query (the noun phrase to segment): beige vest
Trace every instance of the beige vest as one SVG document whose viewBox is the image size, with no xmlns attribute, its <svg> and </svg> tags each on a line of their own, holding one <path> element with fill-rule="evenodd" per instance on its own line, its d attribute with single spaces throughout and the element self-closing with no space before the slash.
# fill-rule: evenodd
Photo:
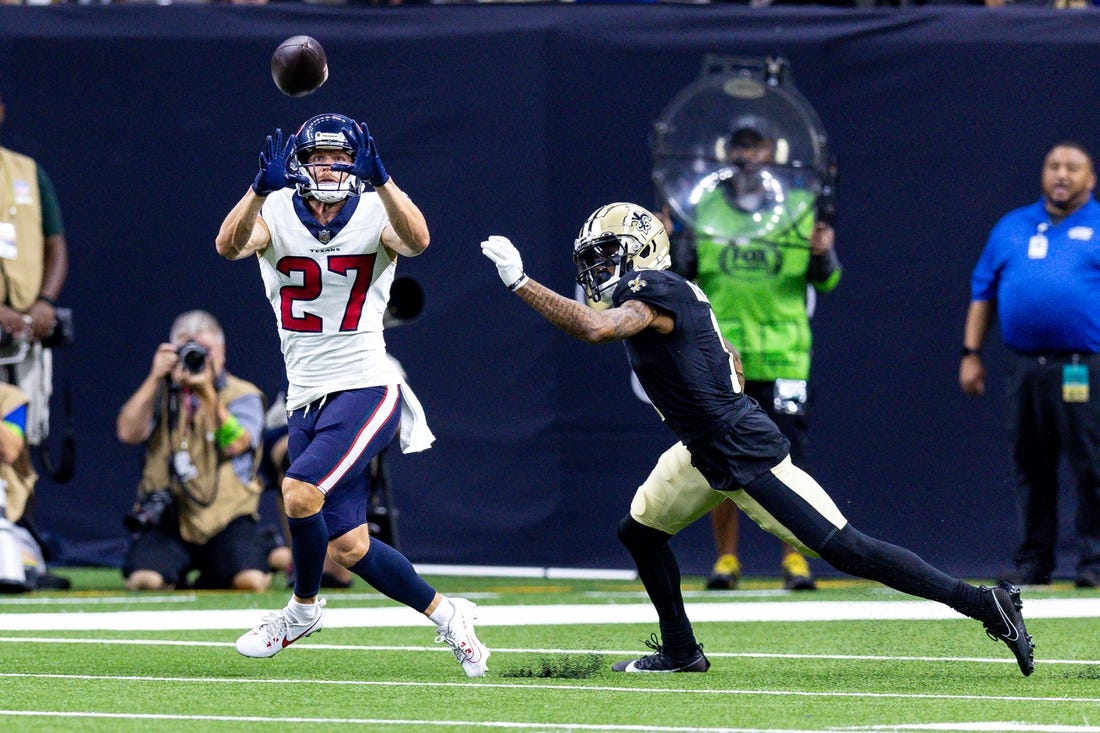
<svg viewBox="0 0 1100 733">
<path fill-rule="evenodd" d="M 24 311 L 32 305 L 41 291 L 45 260 L 45 245 L 42 227 L 42 207 L 36 165 L 33 159 L 0 147 L 0 223 L 14 223 L 16 240 L 16 256 L 14 260 L 0 258 L 0 267 L 6 277 L 0 277 L 0 302 L 9 303 L 16 311 Z"/>
<path fill-rule="evenodd" d="M 23 515 L 27 502 L 32 494 L 38 477 L 31 462 L 28 450 L 25 445 L 23 450 L 13 464 L 0 464 L 0 479 L 6 484 L 6 515 L 10 521 L 17 522 Z M 5 383 L 0 383 L 0 416 L 5 415 L 28 401 L 26 396 L 15 386 Z"/>
<path fill-rule="evenodd" d="M 190 421 L 182 404 L 185 395 L 180 395 L 181 406 L 176 424 L 170 432 L 168 422 L 168 389 L 163 389 L 161 398 L 160 416 L 146 444 L 145 463 L 138 495 L 166 488 L 171 489 L 179 515 L 180 536 L 187 542 L 203 544 L 219 533 L 234 519 L 248 515 L 258 516 L 258 506 L 263 487 L 256 474 L 262 452 L 258 447 L 254 454 L 251 477 L 247 483 L 241 482 L 233 469 L 231 460 L 222 458 L 213 438 L 215 426 L 208 424 L 205 414 L 196 413 Z M 263 396 L 258 387 L 226 373 L 226 385 L 218 393 L 219 402 L 226 405 L 243 396 L 251 394 Z M 197 473 L 196 477 L 184 483 L 177 480 L 168 466 L 173 455 L 179 450 L 186 450 Z"/>
</svg>

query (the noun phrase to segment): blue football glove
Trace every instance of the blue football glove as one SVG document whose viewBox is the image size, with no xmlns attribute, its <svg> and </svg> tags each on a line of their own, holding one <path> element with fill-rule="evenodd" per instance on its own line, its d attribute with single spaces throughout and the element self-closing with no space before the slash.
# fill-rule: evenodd
<svg viewBox="0 0 1100 733">
<path fill-rule="evenodd" d="M 353 164 L 334 164 L 330 167 L 335 171 L 348 173 L 376 188 L 383 186 L 390 178 L 379 156 L 373 139 L 369 133 L 366 123 L 359 123 L 349 128 L 345 128 L 343 132 L 356 150 Z"/>
<path fill-rule="evenodd" d="M 251 186 L 256 195 L 264 196 L 298 182 L 301 174 L 292 175 L 288 173 L 288 164 L 294 155 L 295 143 L 295 136 L 291 134 L 284 146 L 282 129 L 277 129 L 274 137 L 270 135 L 266 137 L 265 145 L 259 156 L 259 171 Z"/>
</svg>

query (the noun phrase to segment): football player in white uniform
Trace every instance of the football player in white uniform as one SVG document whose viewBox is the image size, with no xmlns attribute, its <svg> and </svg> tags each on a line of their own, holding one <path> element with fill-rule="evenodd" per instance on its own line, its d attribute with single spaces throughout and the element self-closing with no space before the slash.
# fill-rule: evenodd
<svg viewBox="0 0 1100 733">
<path fill-rule="evenodd" d="M 295 569 L 294 594 L 288 605 L 239 638 L 235 648 L 246 657 L 266 657 L 323 628 L 325 599 L 318 598 L 325 552 L 384 594 L 426 615 L 437 627 L 437 641 L 448 644 L 468 676 L 483 676 L 490 651 L 478 640 L 473 627 L 474 604 L 464 599 L 443 597 L 421 578 L 402 553 L 369 535 L 366 513 L 368 464 L 399 432 L 403 452 L 425 450 L 433 440 L 420 404 L 386 354 L 382 323 L 399 256 L 419 256 L 429 245 L 429 230 L 420 210 L 386 172 L 367 126 L 339 114 L 318 114 L 285 141 L 281 129 L 267 137 L 255 181 L 225 219 L 216 238 L 217 253 L 233 261 L 255 255 L 277 323 L 289 386 L 287 396 L 290 465 L 281 487 L 290 528 Z"/>
</svg>

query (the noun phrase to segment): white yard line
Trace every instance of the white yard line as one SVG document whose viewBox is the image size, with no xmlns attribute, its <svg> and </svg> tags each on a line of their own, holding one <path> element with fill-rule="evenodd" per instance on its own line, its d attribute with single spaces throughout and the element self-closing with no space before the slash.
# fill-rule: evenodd
<svg viewBox="0 0 1100 733">
<path fill-rule="evenodd" d="M 797 602 L 688 603 L 686 609 L 693 622 L 841 621 L 854 620 L 935 620 L 958 619 L 963 617 L 944 605 L 924 600 L 860 601 L 851 602 L 801 600 Z M 264 612 L 257 609 L 88 612 L 69 612 L 17 613 L 0 613 L 0 629 L 8 631 L 81 630 L 116 630 L 120 631 L 229 629 L 250 628 Z M 637 623 L 656 623 L 656 613 L 648 603 L 605 605 L 479 605 L 478 626 L 490 626 Z M 424 616 L 406 607 L 394 605 L 377 608 L 339 608 L 340 596 L 334 596 L 326 611 L 326 628 L 424 626 Z M 1100 618 L 1100 598 L 1076 598 L 1072 599 L 1037 599 L 1024 602 L 1025 620 L 1045 618 Z"/>
<path fill-rule="evenodd" d="M 289 685 L 304 687 L 312 686 L 362 688 L 429 688 L 442 690 L 467 689 L 540 690 L 558 692 L 608 694 L 641 694 L 649 696 L 680 695 L 695 695 L 707 697 L 735 697 L 758 696 L 768 697 L 920 700 L 948 700 L 997 703 L 1014 702 L 1038 703 L 1060 706 L 1071 703 L 1100 704 L 1100 697 L 1073 697 L 1059 696 L 960 694 L 908 692 L 879 692 L 852 690 L 808 690 L 733 688 L 658 688 L 586 684 L 491 681 L 486 679 L 449 682 L 380 680 L 339 680 L 298 678 L 190 677 L 142 675 L 107 675 L 40 673 L 14 673 L 0 672 L 0 679 L 17 678 L 56 680 L 193 684 L 197 686 L 214 685 L 238 685 L 273 686 L 281 689 Z"/>
<path fill-rule="evenodd" d="M 34 711 L 0 710 L 0 716 L 62 718 L 84 718 L 124 720 L 228 722 L 283 724 L 307 724 L 311 727 L 330 725 L 403 726 L 419 731 L 429 731 L 445 726 L 449 728 L 466 727 L 473 729 L 517 729 L 525 732 L 538 731 L 607 731 L 615 733 L 831 733 L 828 729 L 801 730 L 797 729 L 723 728 L 706 727 L 630 725 L 600 725 L 594 724 L 494 721 L 466 721 L 433 719 L 415 720 L 372 718 L 320 718 L 240 716 L 167 715 Z"/>
<path fill-rule="evenodd" d="M 707 655 L 710 659 L 729 658 L 762 659 L 827 660 L 892 663 L 901 662 L 924 662 L 1016 665 L 1015 659 L 999 657 L 917 656 L 789 653 L 717 652 L 708 650 Z M 0 636 L 0 644 L 52 644 L 105 646 L 234 648 L 234 641 L 190 641 L 170 639 L 121 639 L 60 637 Z M 427 652 L 453 653 L 442 646 L 362 644 L 328 644 L 314 642 L 312 638 L 309 643 L 294 646 L 296 650 L 312 652 L 335 651 L 372 652 L 378 651 Z M 492 646 L 493 653 L 535 654 L 575 656 L 594 655 L 617 657 L 636 655 L 641 649 L 515 648 Z M 1100 666 L 1100 659 L 1058 659 L 1042 658 L 1042 665 L 1079 666 Z M 0 671 L 0 678 L 14 676 L 29 676 L 29 673 L 8 673 Z M 1100 702 L 1098 698 L 1088 702 Z"/>
<path fill-rule="evenodd" d="M 965 731 L 983 733 L 994 731 L 1010 733 L 1100 733 L 1100 725 L 1044 725 L 1040 723 L 1026 723 L 1002 721 L 998 722 L 924 723 L 917 723 L 894 725 L 862 725 L 858 727 L 851 727 L 850 731 L 872 731 L 876 733 L 909 733 L 933 731 Z"/>
<path fill-rule="evenodd" d="M 955 731 L 966 733 L 997 731 L 1017 733 L 1100 733 L 1100 727 L 1092 726 L 1046 725 L 1015 722 L 967 722 L 865 727 L 821 728 L 817 729 L 727 728 L 678 726 L 624 725 L 498 721 L 471 721 L 428 719 L 419 720 L 372 718 L 305 718 L 295 717 L 208 715 L 188 715 L 0 710 L 0 716 L 36 718 L 123 720 L 224 722 L 231 723 L 306 724 L 312 726 L 337 725 L 390 726 L 404 726 L 420 731 L 429 731 L 443 726 L 476 729 L 518 729 L 528 733 L 532 731 L 609 731 L 613 733 L 852 733 L 856 731 L 870 731 L 892 733 L 919 733 L 927 731 Z"/>
</svg>

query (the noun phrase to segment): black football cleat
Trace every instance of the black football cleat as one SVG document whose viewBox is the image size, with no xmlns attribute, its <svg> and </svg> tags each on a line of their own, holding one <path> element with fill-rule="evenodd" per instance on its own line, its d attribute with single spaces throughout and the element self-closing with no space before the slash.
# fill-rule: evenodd
<svg viewBox="0 0 1100 733">
<path fill-rule="evenodd" d="M 617 662 L 611 667 L 614 672 L 706 672 L 710 668 L 710 663 L 703 653 L 702 645 L 697 645 L 692 655 L 685 660 L 675 660 L 664 652 L 663 648 L 658 642 L 658 637 L 654 633 L 649 640 L 645 641 L 646 646 L 654 650 L 654 653 L 634 660 L 626 660 Z"/>
<path fill-rule="evenodd" d="M 1003 641 L 1014 654 L 1023 675 L 1028 676 L 1034 671 L 1034 644 L 1032 638 L 1027 632 L 1021 612 L 1022 606 L 1019 587 L 1003 581 L 991 589 L 982 585 L 980 589 L 986 603 L 989 615 L 983 622 L 987 634 L 991 639 Z"/>
</svg>

